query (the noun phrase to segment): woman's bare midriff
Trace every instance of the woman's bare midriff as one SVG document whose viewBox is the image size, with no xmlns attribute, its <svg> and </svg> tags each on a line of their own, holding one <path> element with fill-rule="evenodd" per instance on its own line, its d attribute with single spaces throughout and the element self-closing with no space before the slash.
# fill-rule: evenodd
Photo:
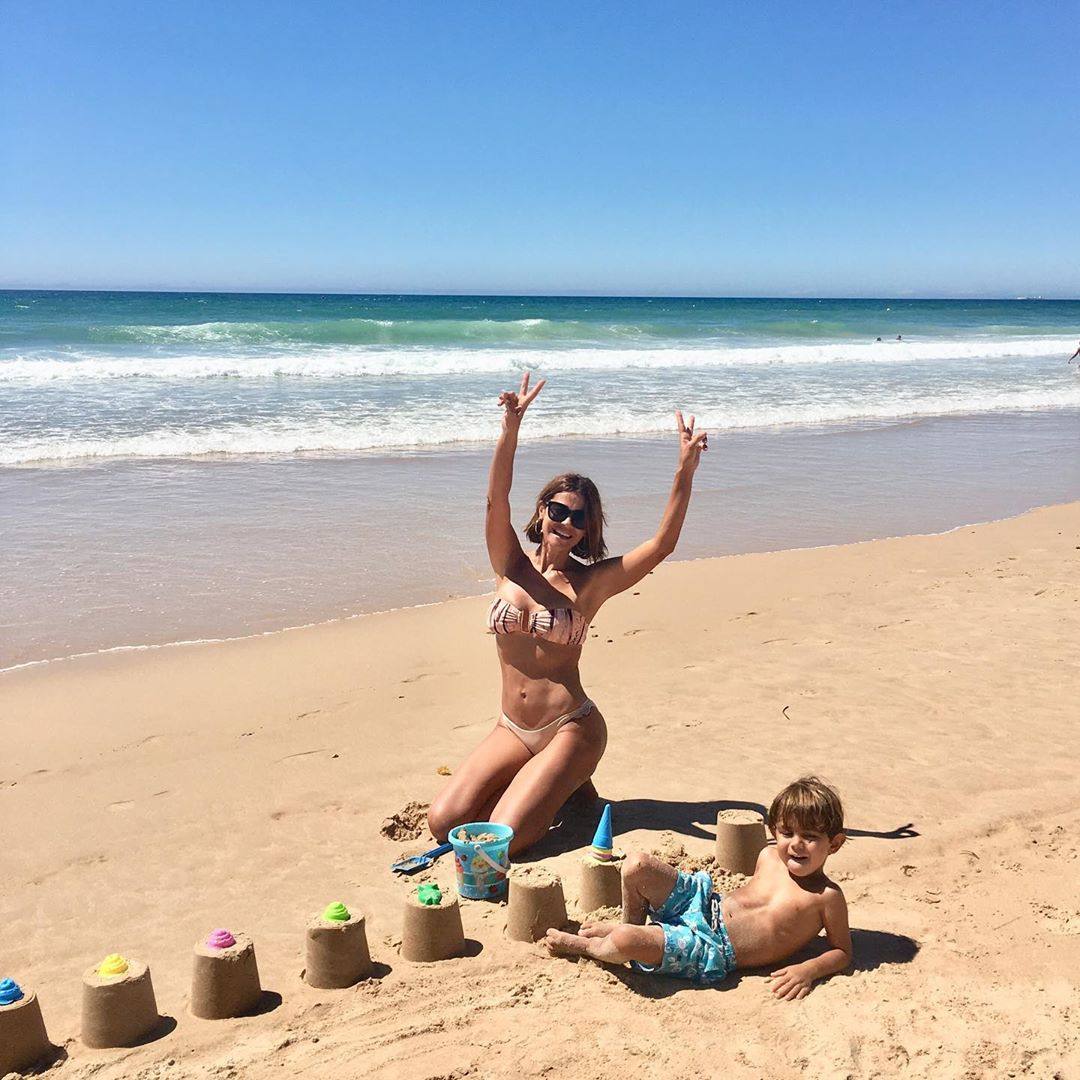
<svg viewBox="0 0 1080 1080">
<path fill-rule="evenodd" d="M 588 697 L 581 684 L 578 664 L 582 647 L 553 644 L 525 634 L 513 634 L 496 640 L 502 679 L 502 712 L 522 728 L 538 728 L 576 709 Z"/>
</svg>

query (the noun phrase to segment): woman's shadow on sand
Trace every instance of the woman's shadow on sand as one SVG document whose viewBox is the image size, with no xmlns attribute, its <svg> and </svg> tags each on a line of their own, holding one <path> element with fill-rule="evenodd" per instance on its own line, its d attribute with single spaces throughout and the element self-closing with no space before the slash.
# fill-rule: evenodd
<svg viewBox="0 0 1080 1080">
<path fill-rule="evenodd" d="M 651 799 L 606 800 L 601 797 L 594 800 L 573 798 L 563 806 L 546 836 L 524 854 L 515 857 L 515 861 L 529 862 L 550 857 L 590 845 L 603 807 L 610 802 L 615 835 L 639 830 L 650 832 L 669 832 L 696 839 L 715 840 L 715 822 L 720 811 L 738 809 L 755 811 L 766 818 L 768 809 L 760 803 L 740 800 L 686 801 L 670 801 Z M 885 830 L 845 828 L 848 838 L 903 840 L 920 836 L 911 822 Z"/>
</svg>

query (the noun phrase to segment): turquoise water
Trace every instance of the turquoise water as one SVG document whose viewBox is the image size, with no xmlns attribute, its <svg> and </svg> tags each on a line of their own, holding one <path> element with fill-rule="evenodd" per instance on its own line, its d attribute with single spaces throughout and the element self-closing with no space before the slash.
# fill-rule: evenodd
<svg viewBox="0 0 1080 1080">
<path fill-rule="evenodd" d="M 0 340 L 5 348 L 230 343 L 241 348 L 271 344 L 344 345 L 527 346 L 532 347 L 685 343 L 751 345 L 894 337 L 897 333 L 942 339 L 1014 335 L 1073 336 L 1080 332 L 1080 300 L 897 300 L 538 297 L 347 296 L 296 294 L 263 294 L 0 291 Z"/>
<path fill-rule="evenodd" d="M 594 476 L 604 495 L 612 550 L 623 550 L 651 533 L 663 508 L 674 462 L 673 408 L 693 412 L 712 434 L 677 557 L 686 558 L 939 530 L 1080 497 L 1080 366 L 1065 364 L 1080 335 L 1080 301 L 752 300 L 317 296 L 0 292 L 0 667 L 101 649 L 238 635 L 486 590 L 490 580 L 481 527 L 485 475 L 499 420 L 496 396 L 530 369 L 550 379 L 525 421 L 514 490 L 515 518 L 528 519 L 530 497 L 550 475 L 572 467 Z"/>
<path fill-rule="evenodd" d="M 493 398 L 528 368 L 550 376 L 539 424 L 525 435 L 594 437 L 666 431 L 674 405 L 690 409 L 712 430 L 885 421 L 1014 410 L 1048 410 L 1080 407 L 1080 383 L 1064 363 L 1080 332 L 1079 301 L 801 300 L 352 296 L 2 292 L 0 301 L 0 466 L 110 458 L 146 459 L 411 449 L 487 441 L 497 428 Z"/>
</svg>

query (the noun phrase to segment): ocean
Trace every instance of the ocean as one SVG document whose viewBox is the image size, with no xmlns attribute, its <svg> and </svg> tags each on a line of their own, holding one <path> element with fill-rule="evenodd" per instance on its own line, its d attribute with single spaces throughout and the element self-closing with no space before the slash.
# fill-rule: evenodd
<svg viewBox="0 0 1080 1080">
<path fill-rule="evenodd" d="M 484 591 L 489 583 L 480 525 L 487 457 L 500 422 L 496 396 L 529 369 L 550 379 L 524 425 L 515 503 L 524 515 L 532 492 L 551 472 L 576 466 L 602 482 L 616 543 L 631 544 L 651 528 L 662 505 L 674 458 L 673 409 L 679 406 L 713 434 L 680 558 L 937 530 L 1080 496 L 1080 367 L 1065 363 L 1080 337 L 1080 301 L 467 297 L 0 291 L 0 547 L 6 571 L 0 584 L 0 667 L 109 648 L 228 636 Z"/>
</svg>

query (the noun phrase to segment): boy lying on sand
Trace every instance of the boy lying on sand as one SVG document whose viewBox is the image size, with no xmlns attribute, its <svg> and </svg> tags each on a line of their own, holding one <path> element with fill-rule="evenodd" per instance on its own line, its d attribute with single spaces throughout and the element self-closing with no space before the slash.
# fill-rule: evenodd
<svg viewBox="0 0 1080 1080">
<path fill-rule="evenodd" d="M 830 949 L 812 959 L 772 971 L 771 990 L 780 999 L 795 1000 L 807 996 L 814 981 L 844 970 L 853 958 L 846 903 L 842 890 L 823 873 L 824 863 L 844 842 L 842 805 L 836 791 L 816 777 L 807 777 L 790 784 L 774 798 L 767 819 L 777 844 L 761 850 L 751 881 L 723 897 L 713 891 L 709 872 L 685 873 L 651 855 L 635 854 L 627 858 L 623 873 L 623 923 L 586 923 L 576 935 L 549 929 L 543 943 L 552 955 L 582 956 L 617 965 L 628 961 L 638 970 L 666 974 L 704 983 L 718 982 L 737 969 L 774 965 L 811 942 L 824 928 Z"/>
</svg>

